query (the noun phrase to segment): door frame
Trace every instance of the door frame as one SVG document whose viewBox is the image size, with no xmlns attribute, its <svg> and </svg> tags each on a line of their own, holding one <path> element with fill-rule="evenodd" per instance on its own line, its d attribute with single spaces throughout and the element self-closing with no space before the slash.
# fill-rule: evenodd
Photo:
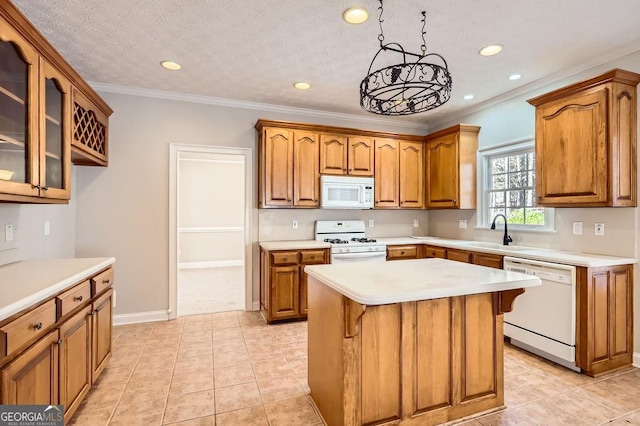
<svg viewBox="0 0 640 426">
<path fill-rule="evenodd" d="M 253 226 L 252 208 L 253 192 L 253 148 L 247 148 L 181 144 L 171 143 L 170 149 L 169 196 L 169 305 L 168 309 L 169 319 L 177 319 L 177 307 L 178 257 L 177 253 L 178 245 L 178 196 L 179 154 L 184 152 L 214 154 L 244 155 L 245 165 L 245 211 L 244 215 L 245 269 L 244 309 L 249 312 L 253 308 L 253 252 L 252 248 L 255 238 Z"/>
</svg>

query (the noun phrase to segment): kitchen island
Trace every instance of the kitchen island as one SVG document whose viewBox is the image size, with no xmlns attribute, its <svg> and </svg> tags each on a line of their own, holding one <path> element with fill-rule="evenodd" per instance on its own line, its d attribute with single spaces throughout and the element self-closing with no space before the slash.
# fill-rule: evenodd
<svg viewBox="0 0 640 426">
<path fill-rule="evenodd" d="M 352 425 L 392 423 L 433 425 L 503 407 L 503 313 L 511 310 L 514 299 L 528 287 L 540 285 L 540 280 L 532 276 L 441 259 L 422 259 L 399 262 L 370 263 L 366 265 L 350 264 L 306 266 L 304 271 L 308 274 L 309 382 L 312 398 L 328 425 Z"/>
</svg>

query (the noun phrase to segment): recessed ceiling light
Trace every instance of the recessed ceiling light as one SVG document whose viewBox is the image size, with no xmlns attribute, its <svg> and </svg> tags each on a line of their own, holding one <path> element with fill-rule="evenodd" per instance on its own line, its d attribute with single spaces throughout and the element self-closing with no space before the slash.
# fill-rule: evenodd
<svg viewBox="0 0 640 426">
<path fill-rule="evenodd" d="M 173 61 L 163 61 L 160 63 L 163 68 L 170 70 L 179 70 L 182 68 L 181 65 Z"/>
<path fill-rule="evenodd" d="M 360 24 L 365 22 L 368 18 L 368 12 L 365 8 L 358 6 L 349 8 L 344 11 L 342 16 L 344 21 L 351 24 Z"/>
<path fill-rule="evenodd" d="M 464 96 L 464 98 L 465 100 L 469 100 L 474 99 L 474 95 L 472 94 L 468 94 Z"/>
<path fill-rule="evenodd" d="M 483 56 L 492 56 L 497 54 L 501 52 L 503 46 L 498 44 L 492 44 L 494 45 L 489 45 L 484 47 L 480 49 L 479 54 Z"/>
<path fill-rule="evenodd" d="M 304 82 L 296 82 L 295 84 L 294 82 L 294 87 L 300 90 L 305 90 L 310 88 L 312 86 L 308 83 Z"/>
<path fill-rule="evenodd" d="M 509 80 L 517 80 L 521 78 L 523 76 L 520 74 L 513 74 L 509 76 Z"/>
</svg>

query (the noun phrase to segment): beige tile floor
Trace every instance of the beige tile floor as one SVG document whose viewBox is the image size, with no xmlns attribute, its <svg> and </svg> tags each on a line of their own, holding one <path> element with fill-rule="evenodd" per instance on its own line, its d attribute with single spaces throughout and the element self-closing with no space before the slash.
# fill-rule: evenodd
<svg viewBox="0 0 640 426">
<path fill-rule="evenodd" d="M 70 423 L 77 425 L 154 425 L 169 424 L 192 425 L 314 425 L 322 422 L 310 402 L 307 374 L 306 321 L 267 326 L 257 312 L 230 312 L 185 317 L 175 321 L 129 325 L 114 328 L 113 359 Z M 597 379 L 582 376 L 512 347 L 505 347 L 505 401 L 508 408 L 504 411 L 461 423 L 467 426 L 511 425 L 640 425 L 640 370 L 630 367 Z"/>
</svg>

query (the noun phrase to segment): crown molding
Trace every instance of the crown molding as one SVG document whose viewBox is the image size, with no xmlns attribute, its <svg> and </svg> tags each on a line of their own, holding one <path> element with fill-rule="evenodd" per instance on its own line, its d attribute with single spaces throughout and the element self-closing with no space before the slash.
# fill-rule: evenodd
<svg viewBox="0 0 640 426">
<path fill-rule="evenodd" d="M 112 84 L 108 83 L 88 82 L 93 89 L 99 92 L 103 92 L 137 96 L 167 100 L 171 100 L 251 110 L 255 110 L 320 118 L 346 120 L 362 123 L 397 127 L 411 130 L 419 134 L 428 134 L 428 127 L 426 123 L 411 122 L 362 116 L 350 114 L 271 104 L 191 94 Z"/>
<path fill-rule="evenodd" d="M 437 121 L 429 122 L 429 128 L 433 129 L 437 129 L 458 123 L 465 117 L 518 97 L 529 94 L 544 87 L 586 71 L 598 68 L 603 67 L 609 63 L 640 52 L 640 38 L 637 39 L 614 50 L 607 54 L 573 67 L 565 69 L 540 79 L 531 82 L 516 89 L 507 92 L 473 106 L 464 109 L 443 119 Z M 613 63 L 610 68 L 617 68 Z M 595 70 L 595 73 L 602 72 L 601 70 Z"/>
</svg>

